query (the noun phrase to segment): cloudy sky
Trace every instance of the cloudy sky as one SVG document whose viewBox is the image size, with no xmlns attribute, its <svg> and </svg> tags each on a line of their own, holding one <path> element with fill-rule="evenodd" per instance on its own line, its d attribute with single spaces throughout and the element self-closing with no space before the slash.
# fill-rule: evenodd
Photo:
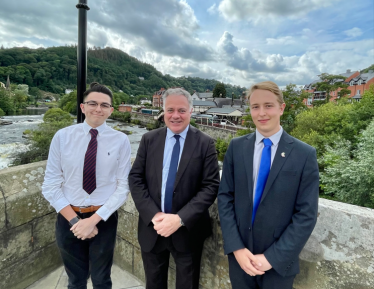
<svg viewBox="0 0 374 289">
<path fill-rule="evenodd" d="M 118 48 L 143 61 L 151 64 L 163 73 L 178 76 L 186 75 L 213 79 L 247 87 L 256 82 L 270 79 L 282 86 L 291 83 L 302 85 L 310 82 L 323 72 L 335 74 L 342 73 L 348 69 L 359 70 L 374 64 L 374 0 L 203 0 L 88 0 L 88 42 L 88 46 L 113 47 Z M 0 0 L 0 43 L 5 47 L 24 46 L 32 48 L 64 45 L 77 43 L 77 34 L 78 12 L 76 8 L 77 0 L 62 0 L 58 1 L 42 0 L 22 0 L 14 1 Z"/>
</svg>

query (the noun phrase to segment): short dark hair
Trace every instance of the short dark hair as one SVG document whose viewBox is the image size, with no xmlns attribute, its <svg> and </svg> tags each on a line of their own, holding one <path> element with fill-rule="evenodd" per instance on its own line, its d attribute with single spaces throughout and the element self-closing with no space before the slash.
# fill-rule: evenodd
<svg viewBox="0 0 374 289">
<path fill-rule="evenodd" d="M 84 92 L 83 97 L 83 101 L 85 101 L 85 100 L 89 94 L 93 92 L 97 92 L 105 94 L 109 96 L 111 100 L 111 105 L 113 102 L 113 96 L 111 90 L 104 85 L 100 84 L 96 82 L 92 82 L 90 85 L 89 89 Z"/>
</svg>

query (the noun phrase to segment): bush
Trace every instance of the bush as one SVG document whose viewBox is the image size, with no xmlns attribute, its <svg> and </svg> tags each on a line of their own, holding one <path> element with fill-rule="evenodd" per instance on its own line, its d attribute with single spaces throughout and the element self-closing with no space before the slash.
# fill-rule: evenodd
<svg viewBox="0 0 374 289">
<path fill-rule="evenodd" d="M 0 117 L 5 115 L 5 113 L 0 107 Z"/>
<path fill-rule="evenodd" d="M 227 139 L 224 139 L 218 138 L 216 142 L 216 148 L 219 158 L 219 159 L 223 159 L 226 152 L 228 148 L 229 144 L 233 137 L 230 135 L 231 136 Z"/>
<path fill-rule="evenodd" d="M 131 122 L 131 114 L 128 112 L 120 112 L 116 110 L 114 110 L 111 115 L 110 118 L 113 119 L 125 122 Z"/>
<path fill-rule="evenodd" d="M 352 151 L 353 158 L 351 158 L 351 142 L 341 139 L 335 142 L 333 146 L 328 146 L 326 152 L 320 161 L 325 167 L 325 172 L 321 174 L 321 185 L 324 190 L 325 194 L 329 195 L 340 201 L 367 207 L 374 208 L 374 172 L 373 168 L 374 160 L 374 119 L 358 139 L 357 148 Z"/>
<path fill-rule="evenodd" d="M 48 158 L 49 149 L 51 141 L 56 132 L 60 129 L 70 125 L 73 123 L 72 119 L 69 113 L 62 111 L 61 109 L 55 108 L 47 111 L 43 118 L 44 123 L 39 124 L 38 129 L 31 131 L 28 130 L 23 133 L 31 135 L 27 143 L 29 146 L 29 150 L 25 152 L 20 152 L 15 154 L 14 157 L 15 158 L 12 165 L 18 165 L 30 163 L 45 160 Z"/>
<path fill-rule="evenodd" d="M 190 119 L 190 125 L 194 127 L 198 128 L 198 125 L 197 125 L 195 120 L 194 119 Z"/>
</svg>

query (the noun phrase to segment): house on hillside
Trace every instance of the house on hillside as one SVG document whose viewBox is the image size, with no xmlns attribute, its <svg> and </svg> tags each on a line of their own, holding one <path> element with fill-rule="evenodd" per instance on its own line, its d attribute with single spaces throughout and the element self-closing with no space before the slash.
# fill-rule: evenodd
<svg viewBox="0 0 374 289">
<path fill-rule="evenodd" d="M 69 94 L 74 91 L 71 89 L 65 89 L 65 94 Z"/>
<path fill-rule="evenodd" d="M 356 101 L 360 101 L 362 94 L 369 88 L 371 84 L 374 84 L 374 73 L 372 69 L 367 73 L 361 73 L 358 71 L 354 71 L 348 70 L 344 73 L 338 74 L 347 78 L 343 81 L 348 85 L 347 89 L 351 91 L 350 95 L 348 97 Z M 314 100 L 325 100 L 327 95 L 325 91 L 316 91 L 315 87 L 314 85 L 321 80 L 315 80 L 309 84 L 305 85 L 303 89 L 308 92 L 312 94 L 310 98 L 304 100 L 305 105 L 311 107 Z M 338 92 L 342 90 L 339 88 L 338 90 L 330 92 L 330 102 L 338 98 L 339 98 Z M 341 79 L 335 81 L 343 82 Z"/>
<path fill-rule="evenodd" d="M 166 90 L 164 89 L 166 88 L 161 88 L 160 90 L 155 92 L 153 96 L 153 107 L 163 107 L 163 101 L 162 97 Z"/>
</svg>

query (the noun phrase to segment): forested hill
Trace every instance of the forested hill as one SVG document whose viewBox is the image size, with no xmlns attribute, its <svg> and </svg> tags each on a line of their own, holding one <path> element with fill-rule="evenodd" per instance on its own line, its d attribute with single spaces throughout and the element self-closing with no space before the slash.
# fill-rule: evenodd
<svg viewBox="0 0 374 289">
<path fill-rule="evenodd" d="M 152 66 L 142 62 L 120 50 L 112 48 L 94 48 L 88 50 L 88 68 L 87 83 L 95 81 L 108 85 L 115 90 L 121 90 L 128 94 L 137 95 L 151 95 L 162 87 L 166 88 L 176 86 L 182 86 L 190 92 L 194 91 L 203 92 L 207 89 L 213 90 L 218 81 L 193 77 L 173 77 L 169 75 L 164 75 Z M 11 83 L 24 84 L 54 93 L 63 93 L 66 88 L 72 89 L 76 87 L 77 71 L 77 48 L 74 46 L 66 46 L 62 47 L 57 47 L 33 49 L 27 48 L 13 48 L 5 49 L 1 46 L 0 53 L 0 81 L 5 83 L 9 74 Z M 242 87 L 225 84 L 228 97 L 233 91 L 236 96 L 240 96 L 242 92 L 246 88 Z M 138 78 L 143 76 L 144 80 Z"/>
</svg>

